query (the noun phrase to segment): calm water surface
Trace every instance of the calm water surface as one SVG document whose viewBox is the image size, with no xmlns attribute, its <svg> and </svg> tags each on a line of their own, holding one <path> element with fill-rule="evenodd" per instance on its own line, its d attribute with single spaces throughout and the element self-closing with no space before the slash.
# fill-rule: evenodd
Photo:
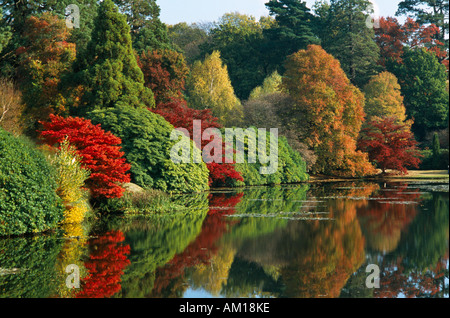
<svg viewBox="0 0 450 318">
<path fill-rule="evenodd" d="M 298 185 L 220 191 L 178 198 L 190 209 L 180 211 L 177 215 L 158 217 L 122 218 L 115 217 L 89 228 L 75 226 L 66 228 L 65 233 L 27 238 L 0 239 L 0 297 L 252 297 L 300 298 L 321 297 L 449 297 L 449 184 L 425 183 L 359 183 L 351 182 Z M 65 267 L 70 264 L 79 266 L 81 274 L 81 289 L 67 289 Z M 376 264 L 380 270 L 380 289 L 366 288 L 366 266 Z"/>
</svg>

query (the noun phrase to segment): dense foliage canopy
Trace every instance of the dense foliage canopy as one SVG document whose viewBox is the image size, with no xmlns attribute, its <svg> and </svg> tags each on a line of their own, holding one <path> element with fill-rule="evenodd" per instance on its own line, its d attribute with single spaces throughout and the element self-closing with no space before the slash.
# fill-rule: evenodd
<svg viewBox="0 0 450 318">
<path fill-rule="evenodd" d="M 42 153 L 30 142 L 22 138 L 14 137 L 0 128 L 0 236 L 19 235 L 30 233 L 43 232 L 55 228 L 63 218 L 64 208 L 60 199 L 56 193 L 57 185 L 55 181 L 55 172 L 51 167 Z"/>
<path fill-rule="evenodd" d="M 170 192 L 195 192 L 208 190 L 208 171 L 204 163 L 184 163 L 176 164 L 171 159 L 171 149 L 177 142 L 170 139 L 174 127 L 162 117 L 145 109 L 123 108 L 117 107 L 108 109 L 92 111 L 87 116 L 96 124 L 101 124 L 102 128 L 111 132 L 122 140 L 122 146 L 127 162 L 131 164 L 131 181 L 142 187 L 157 189 Z M 192 142 L 185 141 L 191 150 L 192 162 L 194 157 L 200 155 L 198 148 Z"/>
</svg>

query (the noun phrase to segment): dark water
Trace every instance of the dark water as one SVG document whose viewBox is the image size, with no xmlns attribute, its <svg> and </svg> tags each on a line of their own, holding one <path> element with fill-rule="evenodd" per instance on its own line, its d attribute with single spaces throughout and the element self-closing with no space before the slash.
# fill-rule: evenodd
<svg viewBox="0 0 450 318">
<path fill-rule="evenodd" d="M 351 182 L 256 188 L 216 192 L 180 198 L 189 201 L 190 209 L 173 216 L 136 218 L 112 218 L 90 228 L 68 227 L 64 236 L 56 235 L 0 240 L 0 297 L 263 297 L 289 298 L 330 297 L 449 297 L 449 194 L 448 184 L 402 183 L 380 184 Z M 80 268 L 81 288 L 69 289 L 66 285 L 66 267 L 71 263 Z M 379 267 L 379 288 L 368 288 L 366 282 L 375 282 L 367 277 L 375 272 L 365 271 L 370 263 Z"/>
</svg>

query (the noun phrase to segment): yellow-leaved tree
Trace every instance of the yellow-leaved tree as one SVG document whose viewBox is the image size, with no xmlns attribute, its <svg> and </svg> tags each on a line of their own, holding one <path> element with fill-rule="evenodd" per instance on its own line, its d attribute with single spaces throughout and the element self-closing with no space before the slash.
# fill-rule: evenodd
<svg viewBox="0 0 450 318">
<path fill-rule="evenodd" d="M 250 100 L 258 98 L 262 96 L 271 94 L 281 92 L 281 88 L 280 88 L 282 81 L 282 76 L 276 71 L 274 71 L 270 76 L 266 77 L 262 85 L 260 86 L 255 87 L 251 92 L 249 98 Z"/>
<path fill-rule="evenodd" d="M 229 77 L 227 66 L 223 62 L 218 51 L 214 51 L 211 55 L 207 55 L 204 60 L 195 62 L 191 70 L 191 74 L 187 82 L 188 101 L 191 108 L 200 109 L 210 109 L 213 115 L 218 118 L 221 124 L 226 125 L 235 125 L 240 122 L 242 115 L 242 106 L 239 100 L 236 96 Z"/>
<path fill-rule="evenodd" d="M 397 77 L 393 74 L 385 71 L 371 78 L 369 82 L 365 86 L 363 90 L 366 99 L 365 108 L 364 108 L 366 115 L 366 121 L 371 121 L 375 117 L 394 117 L 399 124 L 406 120 L 406 110 L 403 102 L 404 98 L 401 94 L 401 86 L 399 85 Z"/>
</svg>

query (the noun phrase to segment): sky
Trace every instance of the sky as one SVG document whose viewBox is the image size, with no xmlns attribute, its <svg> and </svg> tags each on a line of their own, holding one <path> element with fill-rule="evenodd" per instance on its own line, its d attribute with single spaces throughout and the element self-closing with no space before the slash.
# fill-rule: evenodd
<svg viewBox="0 0 450 318">
<path fill-rule="evenodd" d="M 268 15 L 268 11 L 265 7 L 265 3 L 269 0 L 156 0 L 161 9 L 161 20 L 165 23 L 171 25 L 181 22 L 193 23 L 196 22 L 213 22 L 218 20 L 223 14 L 236 11 L 243 14 L 251 15 L 257 18 L 264 15 Z M 397 9 L 398 4 L 401 0 L 371 0 L 378 8 L 378 12 L 377 16 L 394 16 Z M 316 0 L 306 0 L 307 4 L 310 9 Z"/>
</svg>

